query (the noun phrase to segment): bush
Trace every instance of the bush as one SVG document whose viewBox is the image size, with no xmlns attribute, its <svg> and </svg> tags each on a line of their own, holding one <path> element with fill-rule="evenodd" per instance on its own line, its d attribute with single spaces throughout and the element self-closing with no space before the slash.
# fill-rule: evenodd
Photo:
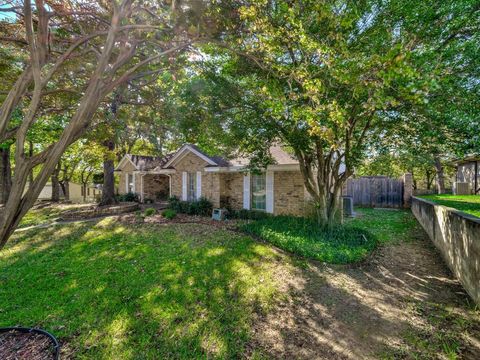
<svg viewBox="0 0 480 360">
<path fill-rule="evenodd" d="M 130 193 L 116 195 L 116 197 L 117 201 L 122 202 L 138 202 L 139 200 L 138 195 L 134 193 L 128 192 Z"/>
<path fill-rule="evenodd" d="M 154 215 L 156 213 L 156 209 L 152 208 L 147 208 L 144 212 L 144 216 L 147 217 Z"/>
<path fill-rule="evenodd" d="M 176 217 L 177 214 L 175 210 L 169 209 L 167 209 L 162 212 L 162 216 L 166 218 L 167 219 L 171 220 Z"/>
<path fill-rule="evenodd" d="M 246 220 L 260 220 L 269 218 L 274 216 L 270 214 L 263 211 L 253 210 L 242 209 L 240 210 L 230 210 L 228 213 L 228 218 Z"/>
<path fill-rule="evenodd" d="M 203 197 L 196 201 L 188 202 L 179 200 L 179 198 L 175 196 L 169 198 L 169 208 L 173 210 L 178 213 L 183 213 L 191 215 L 210 216 L 213 208 L 213 204 L 207 199 Z"/>
</svg>

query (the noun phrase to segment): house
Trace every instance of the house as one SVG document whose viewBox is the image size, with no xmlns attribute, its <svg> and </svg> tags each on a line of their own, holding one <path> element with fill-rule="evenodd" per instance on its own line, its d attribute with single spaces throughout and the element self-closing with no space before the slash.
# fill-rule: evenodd
<svg viewBox="0 0 480 360">
<path fill-rule="evenodd" d="M 228 159 L 218 156 L 209 156 L 196 146 L 191 144 L 186 144 L 175 152 L 162 157 L 141 156 L 128 154 L 124 156 L 116 168 L 119 178 L 119 194 L 131 192 L 138 194 L 140 201 L 144 202 L 148 200 L 165 200 L 170 196 L 176 196 L 185 201 L 191 201 L 204 197 L 210 200 L 215 207 L 229 207 L 233 209 L 253 209 L 275 214 L 301 215 L 304 211 L 309 195 L 305 188 L 298 161 L 278 145 L 270 147 L 270 151 L 274 164 L 268 166 L 262 174 L 256 174 L 245 171 L 249 162 L 248 158 L 241 158 Z"/>
<path fill-rule="evenodd" d="M 69 182 L 69 201 L 74 203 L 91 202 L 96 201 L 97 199 L 102 193 L 101 189 L 99 189 L 92 185 L 84 186 L 73 182 Z M 52 196 L 52 187 L 51 183 L 47 183 L 42 190 L 38 198 L 40 200 L 50 200 Z M 60 188 L 60 198 L 64 200 L 65 196 L 63 193 L 62 188 Z"/>
<path fill-rule="evenodd" d="M 456 176 L 455 180 L 454 189 L 455 194 L 461 195 L 474 194 L 480 194 L 480 155 L 470 155 L 455 162 L 456 168 Z"/>
</svg>

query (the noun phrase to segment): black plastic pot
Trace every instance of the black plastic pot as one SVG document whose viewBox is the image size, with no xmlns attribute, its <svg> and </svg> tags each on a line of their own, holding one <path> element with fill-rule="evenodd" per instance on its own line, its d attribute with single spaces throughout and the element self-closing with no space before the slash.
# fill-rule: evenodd
<svg viewBox="0 0 480 360">
<path fill-rule="evenodd" d="M 0 334 L 3 333 L 14 331 L 21 333 L 32 333 L 41 334 L 47 336 L 51 341 L 54 346 L 54 352 L 53 359 L 58 360 L 59 360 L 60 356 L 60 345 L 56 338 L 53 335 L 46 331 L 42 329 L 37 328 L 15 327 L 6 327 L 4 328 L 0 328 Z"/>
</svg>

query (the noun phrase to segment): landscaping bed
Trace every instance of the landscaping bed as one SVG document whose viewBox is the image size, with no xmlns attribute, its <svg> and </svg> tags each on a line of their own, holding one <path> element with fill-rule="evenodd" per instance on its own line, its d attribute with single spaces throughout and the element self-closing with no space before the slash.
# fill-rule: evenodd
<svg viewBox="0 0 480 360">
<path fill-rule="evenodd" d="M 458 195 L 443 194 L 439 195 L 423 195 L 418 197 L 429 200 L 441 205 L 453 208 L 471 215 L 478 217 L 480 217 L 480 195 Z"/>
<path fill-rule="evenodd" d="M 83 208 L 79 210 L 72 210 L 66 211 L 61 213 L 61 219 L 66 220 L 78 220 L 94 218 L 103 216 L 118 215 L 133 212 L 140 208 L 138 203 L 132 202 L 127 202 L 115 205 L 101 206 L 94 205 L 87 208 Z"/>
</svg>

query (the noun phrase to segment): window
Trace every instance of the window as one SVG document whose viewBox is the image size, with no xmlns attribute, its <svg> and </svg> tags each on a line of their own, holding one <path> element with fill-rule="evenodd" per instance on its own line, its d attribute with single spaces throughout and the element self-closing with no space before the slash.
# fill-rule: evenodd
<svg viewBox="0 0 480 360">
<path fill-rule="evenodd" d="M 195 201 L 196 199 L 196 173 L 192 172 L 189 172 L 187 175 L 187 201 Z"/>
<path fill-rule="evenodd" d="M 251 208 L 255 210 L 266 210 L 266 178 L 265 174 L 256 175 L 252 173 L 251 180 Z"/>
<path fill-rule="evenodd" d="M 127 177 L 127 193 L 134 193 L 134 179 L 133 174 L 129 173 Z"/>
</svg>

